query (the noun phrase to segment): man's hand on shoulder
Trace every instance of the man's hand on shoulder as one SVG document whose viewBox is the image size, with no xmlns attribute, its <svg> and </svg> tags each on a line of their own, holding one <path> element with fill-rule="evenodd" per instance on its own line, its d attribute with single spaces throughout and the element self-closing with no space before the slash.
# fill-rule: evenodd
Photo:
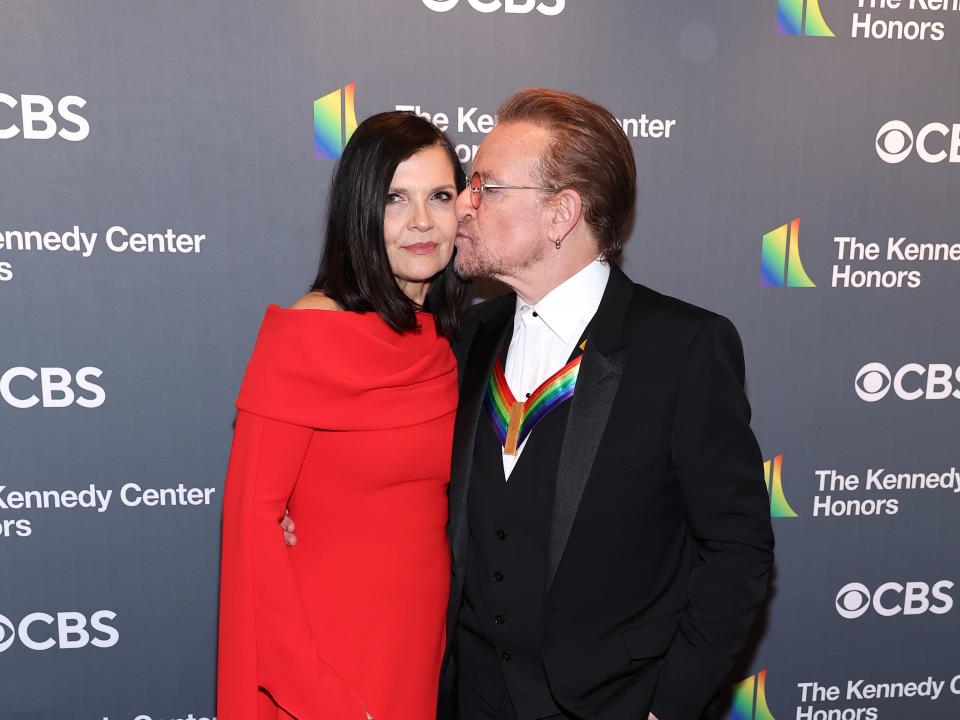
<svg viewBox="0 0 960 720">
<path fill-rule="evenodd" d="M 288 546 L 295 546 L 297 542 L 297 538 L 294 533 L 295 529 L 295 524 L 292 518 L 286 512 L 284 517 L 280 522 L 280 527 L 283 532 L 284 540 Z"/>
</svg>

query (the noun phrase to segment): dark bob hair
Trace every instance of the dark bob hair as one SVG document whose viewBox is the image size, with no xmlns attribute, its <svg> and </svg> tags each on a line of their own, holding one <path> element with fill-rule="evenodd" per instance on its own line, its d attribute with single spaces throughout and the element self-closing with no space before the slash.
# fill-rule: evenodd
<svg viewBox="0 0 960 720">
<path fill-rule="evenodd" d="M 312 290 L 321 291 L 346 311 L 378 313 L 391 328 L 400 333 L 418 329 L 416 312 L 421 309 L 402 292 L 392 271 L 385 246 L 384 215 L 388 192 L 396 169 L 404 161 L 423 149 L 439 147 L 449 155 L 458 194 L 465 188 L 465 177 L 455 150 L 448 138 L 430 122 L 412 113 L 393 111 L 373 115 L 359 125 L 347 144 L 335 170 L 330 193 L 324 248 Z M 469 301 L 469 284 L 454 273 L 452 261 L 432 280 L 422 309 L 434 315 L 438 333 L 449 339 L 456 339 Z"/>
</svg>

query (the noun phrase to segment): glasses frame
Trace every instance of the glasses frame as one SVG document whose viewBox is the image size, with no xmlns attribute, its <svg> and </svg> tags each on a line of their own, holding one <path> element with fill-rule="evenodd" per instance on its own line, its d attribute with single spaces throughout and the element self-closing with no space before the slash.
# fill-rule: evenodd
<svg viewBox="0 0 960 720">
<path fill-rule="evenodd" d="M 470 191 L 470 199 L 471 205 L 476 211 L 481 206 L 482 202 L 483 192 L 487 189 L 503 189 L 510 190 L 525 189 L 538 190 L 544 192 L 557 192 L 557 189 L 543 186 L 528 186 L 497 184 L 489 183 L 484 182 L 482 175 L 478 171 L 474 171 L 471 175 L 466 188 Z M 473 182 L 475 178 L 479 180 L 479 185 L 475 188 Z"/>
</svg>

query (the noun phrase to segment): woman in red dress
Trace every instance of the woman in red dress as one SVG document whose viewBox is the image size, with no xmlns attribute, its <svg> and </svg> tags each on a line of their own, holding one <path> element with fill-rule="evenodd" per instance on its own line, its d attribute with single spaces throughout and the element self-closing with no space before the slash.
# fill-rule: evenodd
<svg viewBox="0 0 960 720">
<path fill-rule="evenodd" d="M 238 411 L 224 497 L 218 667 L 218 717 L 222 720 L 423 720 L 434 717 L 450 569 L 446 535 L 448 474 L 457 391 L 456 364 L 449 345 L 467 301 L 467 286 L 453 274 L 451 260 L 457 224 L 453 204 L 465 181 L 455 151 L 441 131 L 415 115 L 393 112 L 374 116 L 357 127 L 338 165 L 331 190 L 325 247 L 314 289 L 290 308 L 268 307 L 236 404 Z M 286 508 L 304 521 L 295 549 L 286 545 L 278 524 Z"/>
</svg>

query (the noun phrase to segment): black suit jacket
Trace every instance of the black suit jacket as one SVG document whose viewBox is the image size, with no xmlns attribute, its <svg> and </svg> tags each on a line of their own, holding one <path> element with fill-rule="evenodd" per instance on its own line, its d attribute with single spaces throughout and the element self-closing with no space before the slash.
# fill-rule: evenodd
<svg viewBox="0 0 960 720">
<path fill-rule="evenodd" d="M 774 544 L 760 451 L 749 425 L 750 409 L 745 395 L 742 348 L 736 330 L 725 318 L 632 283 L 615 265 L 589 333 L 561 451 L 551 522 L 545 592 L 543 664 L 557 704 L 579 717 L 606 720 L 644 720 L 651 709 L 660 720 L 696 720 L 725 679 L 766 595 Z M 443 663 L 439 717 L 455 718 L 456 631 L 465 573 L 467 530 L 467 501 L 477 423 L 482 421 L 482 397 L 499 346 L 513 322 L 514 294 L 482 304 L 467 326 L 458 350 L 461 367 L 461 393 L 454 437 L 449 529 L 453 569 L 447 625 L 448 646 Z"/>
</svg>

